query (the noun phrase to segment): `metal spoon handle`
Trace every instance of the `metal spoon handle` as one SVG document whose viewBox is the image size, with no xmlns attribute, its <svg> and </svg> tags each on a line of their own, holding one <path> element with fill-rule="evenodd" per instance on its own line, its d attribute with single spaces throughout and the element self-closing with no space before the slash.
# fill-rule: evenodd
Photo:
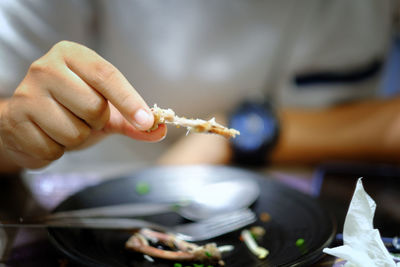
<svg viewBox="0 0 400 267">
<path fill-rule="evenodd" d="M 0 227 L 7 228 L 71 228 L 94 229 L 108 229 L 125 230 L 129 230 L 143 228 L 150 228 L 162 231 L 166 230 L 167 228 L 157 224 L 147 221 L 137 219 L 117 218 L 65 218 L 61 219 L 54 220 L 36 221 L 0 221 Z"/>
<path fill-rule="evenodd" d="M 58 212 L 50 214 L 45 217 L 46 220 L 51 220 L 67 218 L 92 217 L 129 217 L 146 216 L 160 214 L 173 211 L 175 206 L 171 204 L 165 203 L 129 203 L 125 204 L 122 204 L 107 206 L 91 208 Z"/>
</svg>

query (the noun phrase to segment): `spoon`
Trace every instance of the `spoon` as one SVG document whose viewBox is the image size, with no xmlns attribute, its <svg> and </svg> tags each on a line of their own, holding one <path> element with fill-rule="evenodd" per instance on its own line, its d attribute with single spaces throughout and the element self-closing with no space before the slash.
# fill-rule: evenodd
<svg viewBox="0 0 400 267">
<path fill-rule="evenodd" d="M 146 216 L 160 214 L 168 212 L 176 212 L 185 218 L 195 221 L 206 219 L 224 213 L 244 208 L 249 206 L 258 198 L 260 191 L 257 183 L 251 180 L 239 180 L 237 181 L 226 181 L 213 183 L 202 186 L 193 193 L 192 199 L 176 203 L 131 203 L 107 206 L 84 209 L 57 212 L 46 216 L 45 220 L 80 217 L 129 217 Z"/>
<path fill-rule="evenodd" d="M 256 182 L 249 180 L 241 180 L 239 181 L 227 181 L 214 183 L 206 185 L 194 193 L 193 199 L 186 205 L 179 208 L 178 213 L 185 218 L 192 220 L 203 220 L 218 215 L 222 213 L 236 210 L 250 206 L 258 197 L 260 192 L 258 185 Z"/>
</svg>

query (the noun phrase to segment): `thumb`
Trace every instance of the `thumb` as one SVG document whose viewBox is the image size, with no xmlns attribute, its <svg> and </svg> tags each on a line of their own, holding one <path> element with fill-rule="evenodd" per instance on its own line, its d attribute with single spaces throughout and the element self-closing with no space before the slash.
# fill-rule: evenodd
<svg viewBox="0 0 400 267">
<path fill-rule="evenodd" d="M 111 103 L 109 103 L 110 107 L 110 117 L 103 130 L 106 133 L 112 133 L 121 134 L 137 140 L 153 142 L 159 141 L 165 138 L 167 132 L 167 128 L 164 124 L 160 124 L 158 128 L 152 131 L 140 131 L 129 122 Z"/>
</svg>

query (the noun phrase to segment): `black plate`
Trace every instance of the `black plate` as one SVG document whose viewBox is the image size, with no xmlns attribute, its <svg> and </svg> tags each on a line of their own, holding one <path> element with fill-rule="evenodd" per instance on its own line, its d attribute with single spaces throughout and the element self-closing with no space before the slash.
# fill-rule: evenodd
<svg viewBox="0 0 400 267">
<path fill-rule="evenodd" d="M 163 202 L 174 201 L 187 198 L 200 185 L 220 181 L 236 179 L 252 179 L 260 185 L 261 195 L 251 208 L 258 214 L 268 212 L 271 216 L 271 221 L 264 223 L 258 220 L 254 225 L 262 225 L 266 230 L 266 236 L 258 243 L 270 251 L 270 255 L 264 260 L 257 259 L 239 239 L 240 230 L 225 235 L 208 241 L 215 242 L 219 245 L 231 244 L 235 247 L 233 251 L 225 254 L 223 258 L 227 266 L 293 266 L 306 265 L 318 259 L 322 254 L 322 249 L 332 242 L 336 229 L 335 225 L 330 215 L 315 200 L 308 196 L 269 179 L 256 173 L 236 168 L 217 166 L 188 166 L 184 167 L 160 167 L 144 170 L 126 177 L 111 180 L 101 184 L 85 189 L 69 198 L 56 208 L 56 211 L 93 207 L 102 205 L 132 202 Z M 154 263 L 147 261 L 142 255 L 124 250 L 124 243 L 130 235 L 126 232 L 105 230 L 49 229 L 49 234 L 54 244 L 72 259 L 84 265 L 93 266 L 173 266 L 173 262 L 155 259 Z M 172 225 L 186 221 L 174 213 L 170 213 L 146 218 L 154 221 Z M 150 193 L 142 195 L 138 194 L 135 189 L 137 183 L 144 181 L 150 185 Z M 302 237 L 305 241 L 304 247 L 297 247 L 295 241 Z"/>
</svg>

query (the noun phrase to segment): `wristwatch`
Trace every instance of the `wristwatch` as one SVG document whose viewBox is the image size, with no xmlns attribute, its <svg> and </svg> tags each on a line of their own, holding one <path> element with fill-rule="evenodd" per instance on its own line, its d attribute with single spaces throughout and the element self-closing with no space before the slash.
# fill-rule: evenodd
<svg viewBox="0 0 400 267">
<path fill-rule="evenodd" d="M 231 139 L 231 146 L 233 154 L 233 163 L 241 165 L 261 166 L 267 162 L 268 155 L 276 145 L 278 140 L 280 128 L 278 118 L 271 104 L 268 102 L 259 103 L 255 102 L 245 101 L 230 115 L 229 127 L 236 129 L 241 133 L 235 138 Z"/>
</svg>

